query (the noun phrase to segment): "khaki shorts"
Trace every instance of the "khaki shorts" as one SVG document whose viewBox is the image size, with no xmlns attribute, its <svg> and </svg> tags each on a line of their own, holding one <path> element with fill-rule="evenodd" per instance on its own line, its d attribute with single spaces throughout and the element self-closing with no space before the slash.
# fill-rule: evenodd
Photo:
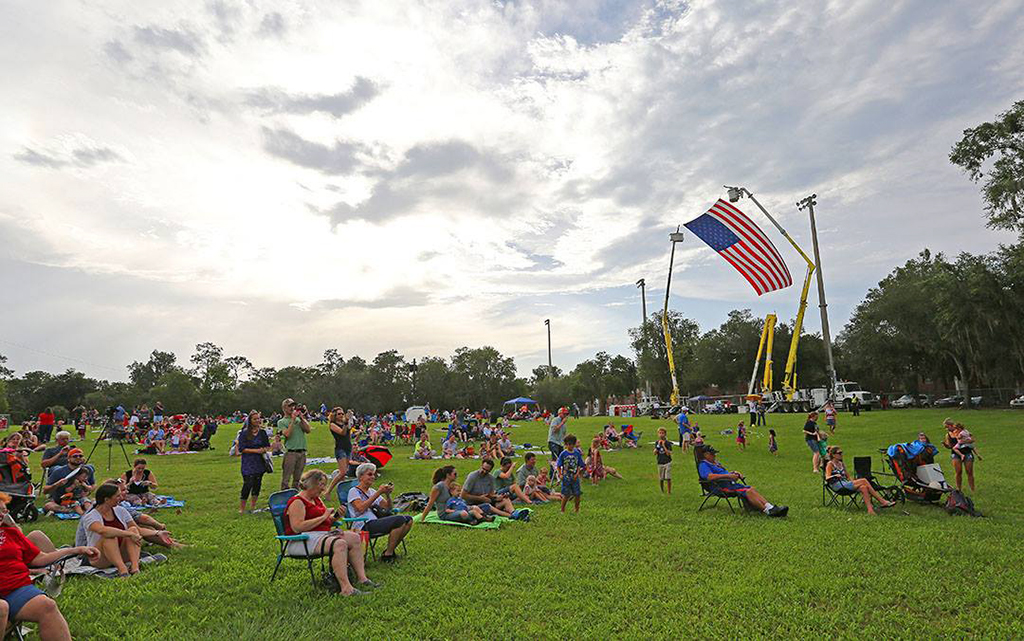
<svg viewBox="0 0 1024 641">
<path fill-rule="evenodd" d="M 671 480 L 671 462 L 664 464 L 657 464 L 659 480 Z"/>
</svg>

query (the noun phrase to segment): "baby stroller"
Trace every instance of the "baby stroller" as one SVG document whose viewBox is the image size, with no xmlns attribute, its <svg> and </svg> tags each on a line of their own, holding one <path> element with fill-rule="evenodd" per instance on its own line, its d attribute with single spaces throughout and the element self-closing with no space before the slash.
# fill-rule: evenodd
<svg viewBox="0 0 1024 641">
<path fill-rule="evenodd" d="M 38 517 L 38 510 L 35 504 L 36 496 L 29 469 L 13 450 L 1 450 L 0 455 L 0 491 L 7 493 L 12 497 L 8 505 L 9 514 L 17 522 L 35 521 Z"/>
<path fill-rule="evenodd" d="M 940 466 L 933 461 L 938 449 L 932 444 L 914 441 L 907 443 L 897 443 L 881 451 L 894 474 L 903 486 L 907 498 L 924 503 L 935 503 L 941 500 L 952 488 L 947 484 Z"/>
</svg>

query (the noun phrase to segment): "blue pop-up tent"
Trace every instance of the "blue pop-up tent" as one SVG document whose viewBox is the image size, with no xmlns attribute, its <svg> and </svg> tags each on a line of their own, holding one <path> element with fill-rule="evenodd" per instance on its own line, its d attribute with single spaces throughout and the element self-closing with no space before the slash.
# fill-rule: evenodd
<svg viewBox="0 0 1024 641">
<path fill-rule="evenodd" d="M 520 397 L 506 401 L 503 405 L 513 404 L 517 406 L 521 404 L 537 404 L 537 401 L 530 399 L 526 397 Z"/>
</svg>

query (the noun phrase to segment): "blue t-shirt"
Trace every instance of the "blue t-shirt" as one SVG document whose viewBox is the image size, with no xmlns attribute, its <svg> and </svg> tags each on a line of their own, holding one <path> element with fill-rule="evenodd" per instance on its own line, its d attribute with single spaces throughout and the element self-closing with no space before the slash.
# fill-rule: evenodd
<svg viewBox="0 0 1024 641">
<path fill-rule="evenodd" d="M 113 416 L 114 420 L 119 421 L 123 421 L 125 414 L 125 409 L 121 406 L 117 406 Z"/>
<path fill-rule="evenodd" d="M 578 470 L 582 469 L 586 465 L 580 449 L 576 449 L 571 452 L 564 450 L 560 453 L 557 459 L 557 466 L 561 471 L 563 478 L 570 478 L 575 476 Z"/>
<path fill-rule="evenodd" d="M 680 433 L 688 432 L 692 431 L 688 417 L 685 413 L 681 413 L 677 418 Z"/>
<path fill-rule="evenodd" d="M 701 479 L 707 480 L 710 474 L 729 474 L 730 472 L 716 463 L 712 463 L 706 460 L 700 462 L 698 468 L 698 472 Z"/>
<path fill-rule="evenodd" d="M 446 510 L 455 511 L 468 511 L 468 505 L 465 500 L 459 497 L 452 497 L 445 503 Z"/>
</svg>

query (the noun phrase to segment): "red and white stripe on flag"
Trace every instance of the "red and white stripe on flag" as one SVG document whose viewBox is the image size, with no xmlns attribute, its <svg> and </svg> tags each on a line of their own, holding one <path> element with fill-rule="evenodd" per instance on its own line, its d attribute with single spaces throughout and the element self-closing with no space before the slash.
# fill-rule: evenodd
<svg viewBox="0 0 1024 641">
<path fill-rule="evenodd" d="M 787 266 L 773 244 L 757 225 L 734 205 L 719 199 L 706 213 L 684 225 L 717 252 L 739 272 L 751 285 L 759 296 L 765 293 L 790 286 L 792 278 Z"/>
</svg>

